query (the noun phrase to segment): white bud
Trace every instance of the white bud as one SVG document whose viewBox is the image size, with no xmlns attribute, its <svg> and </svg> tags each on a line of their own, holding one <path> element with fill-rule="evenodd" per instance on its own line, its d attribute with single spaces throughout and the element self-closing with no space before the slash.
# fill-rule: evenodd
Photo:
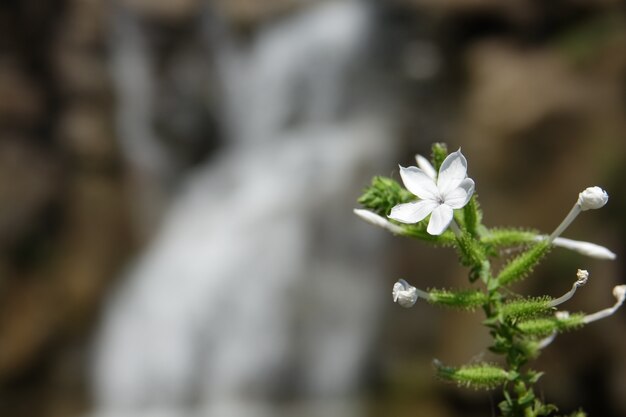
<svg viewBox="0 0 626 417">
<path fill-rule="evenodd" d="M 626 285 L 620 285 L 613 288 L 613 295 L 618 301 L 623 302 L 626 297 Z"/>
<path fill-rule="evenodd" d="M 396 302 L 403 307 L 408 308 L 412 307 L 416 303 L 418 296 L 417 289 L 409 284 L 405 280 L 401 279 L 394 284 L 392 292 L 394 302 Z"/>
<path fill-rule="evenodd" d="M 589 187 L 579 194 L 578 203 L 583 211 L 591 209 L 598 209 L 604 206 L 608 201 L 609 196 L 604 190 L 597 186 Z"/>
<path fill-rule="evenodd" d="M 363 209 L 354 209 L 353 212 L 358 216 L 369 223 L 379 227 L 381 227 L 395 234 L 401 234 L 404 232 L 402 227 L 392 223 L 383 217 L 371 211 Z"/>
<path fill-rule="evenodd" d="M 559 320 L 565 320 L 569 318 L 570 316 L 569 312 L 565 311 L 559 311 L 555 313 L 555 317 Z"/>
</svg>

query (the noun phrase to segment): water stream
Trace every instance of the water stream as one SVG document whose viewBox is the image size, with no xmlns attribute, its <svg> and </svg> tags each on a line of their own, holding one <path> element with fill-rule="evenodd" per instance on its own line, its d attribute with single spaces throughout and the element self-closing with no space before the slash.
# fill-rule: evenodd
<svg viewBox="0 0 626 417">
<path fill-rule="evenodd" d="M 128 270 L 107 305 L 95 345 L 93 368 L 93 392 L 96 405 L 92 415 L 103 416 L 211 415 L 221 417 L 300 415 L 360 416 L 358 398 L 374 337 L 378 332 L 381 303 L 389 298 L 376 257 L 380 235 L 353 217 L 350 208 L 374 166 L 388 165 L 393 148 L 390 117 L 366 104 L 368 87 L 353 76 L 367 59 L 367 40 L 373 24 L 365 2 L 348 0 L 320 2 L 260 28 L 249 40 L 239 40 L 229 35 L 228 28 L 207 32 L 214 47 L 218 81 L 222 88 L 220 115 L 226 146 L 183 177 L 181 186 L 172 196 L 153 239 Z M 128 114 L 121 127 L 130 152 L 141 152 L 142 142 L 152 152 L 149 123 L 142 108 L 137 119 Z M 132 85 L 133 71 L 117 71 L 117 86 Z M 129 112 L 140 98 L 129 93 L 120 96 Z M 135 77 L 146 63 L 135 62 Z M 134 88 L 150 90 L 149 81 Z M 128 48 L 122 33 L 119 48 Z"/>
</svg>

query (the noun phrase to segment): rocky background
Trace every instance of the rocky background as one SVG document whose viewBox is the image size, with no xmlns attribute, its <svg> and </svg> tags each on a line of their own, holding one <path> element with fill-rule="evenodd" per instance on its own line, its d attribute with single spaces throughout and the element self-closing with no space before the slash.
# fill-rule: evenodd
<svg viewBox="0 0 626 417">
<path fill-rule="evenodd" d="M 260 28 L 314 5 L 315 1 L 270 0 L 157 0 L 8 0 L 0 3 L 0 415 L 15 417 L 79 416 L 91 407 L 88 367 L 92 339 L 104 301 L 125 265 L 148 242 L 161 210 L 159 201 L 176 190 L 177 178 L 219 150 L 223 139 L 213 90 L 188 88 L 196 79 L 210 84 L 215 69 L 200 19 L 208 10 L 223 17 L 244 41 Z M 530 294 L 560 294 L 570 287 L 577 267 L 590 270 L 592 279 L 567 308 L 592 312 L 612 304 L 611 287 L 625 281 L 626 203 L 626 7 L 622 1 L 393 0 L 373 2 L 377 28 L 369 52 L 376 64 L 362 70 L 394 99 L 400 162 L 410 164 L 414 153 L 427 153 L 430 141 L 445 141 L 466 153 L 488 224 L 522 225 L 549 232 L 561 221 L 582 188 L 598 184 L 609 190 L 610 202 L 603 211 L 583 214 L 566 235 L 606 245 L 618 254 L 617 262 L 599 262 L 557 250 L 518 291 Z M 371 416 L 483 416 L 497 404 L 497 394 L 467 392 L 434 380 L 429 362 L 435 356 L 449 363 L 463 363 L 482 353 L 488 339 L 479 329 L 481 318 L 417 305 L 412 311 L 389 308 L 365 374 L 362 395 Z M 581 405 L 593 416 L 626 416 L 626 313 L 622 312 L 573 334 L 561 335 L 534 365 L 547 373 L 540 385 L 545 397 L 571 411 Z M 166 165 L 145 163 L 126 150 L 117 127 L 124 102 L 115 83 L 112 47 L 118 28 L 131 18 L 148 41 L 154 93 L 148 118 L 159 133 L 161 151 L 168 156 Z M 383 237 L 389 250 L 380 255 L 388 273 L 380 278 L 390 285 L 401 275 L 422 287 L 454 285 L 464 281 L 453 255 L 399 239 Z M 176 72 L 182 61 L 188 70 Z M 356 197 L 364 183 L 353 190 Z"/>
</svg>

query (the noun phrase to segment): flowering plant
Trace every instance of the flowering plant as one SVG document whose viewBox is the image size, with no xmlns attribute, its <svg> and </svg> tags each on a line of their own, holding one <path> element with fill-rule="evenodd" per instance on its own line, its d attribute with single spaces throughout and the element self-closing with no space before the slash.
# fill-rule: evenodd
<svg viewBox="0 0 626 417">
<path fill-rule="evenodd" d="M 432 163 L 422 156 L 417 155 L 417 167 L 399 168 L 404 187 L 391 178 L 375 177 L 358 201 L 365 209 L 355 209 L 356 215 L 395 234 L 419 239 L 429 243 L 455 248 L 462 265 L 469 268 L 468 279 L 476 287 L 468 290 L 435 289 L 420 290 L 401 278 L 392 288 L 393 301 L 404 307 L 411 307 L 421 298 L 430 303 L 463 310 L 482 309 L 485 315 L 484 325 L 488 327 L 493 340 L 489 350 L 502 358 L 500 364 L 476 363 L 458 366 L 448 366 L 435 359 L 434 364 L 439 376 L 467 387 L 489 389 L 500 387 L 504 396 L 498 407 L 503 417 L 553 416 L 558 407 L 545 403 L 535 395 L 533 387 L 543 373 L 527 368 L 527 364 L 552 342 L 559 333 L 578 328 L 614 313 L 622 304 L 626 296 L 626 285 L 616 286 L 612 292 L 617 301 L 613 306 L 593 314 L 558 312 L 557 307 L 571 298 L 579 287 L 587 282 L 590 273 L 579 269 L 571 289 L 559 298 L 511 296 L 510 285 L 525 279 L 555 245 L 600 259 L 615 259 L 615 254 L 603 246 L 559 237 L 581 211 L 600 208 L 608 202 L 608 194 L 599 187 L 590 187 L 581 192 L 576 202 L 561 224 L 549 235 L 513 228 L 489 228 L 482 224 L 482 214 L 474 189 L 474 181 L 467 177 L 467 162 L 460 150 L 449 154 L 444 144 L 434 144 L 432 150 Z M 496 272 L 492 271 L 492 260 L 509 255 L 502 269 Z M 524 248 L 518 255 L 511 255 L 510 248 Z M 584 417 L 585 413 L 579 409 L 571 417 Z"/>
</svg>

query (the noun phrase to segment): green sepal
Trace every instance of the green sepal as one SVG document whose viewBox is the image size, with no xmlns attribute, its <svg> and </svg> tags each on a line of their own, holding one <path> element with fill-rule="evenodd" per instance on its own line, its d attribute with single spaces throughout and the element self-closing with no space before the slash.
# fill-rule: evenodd
<svg viewBox="0 0 626 417">
<path fill-rule="evenodd" d="M 404 188 L 395 180 L 387 177 L 375 176 L 372 180 L 371 185 L 364 190 L 363 194 L 359 197 L 358 202 L 366 208 L 382 216 L 386 217 L 390 212 L 392 208 L 398 204 L 413 201 L 416 197 Z"/>
<path fill-rule="evenodd" d="M 397 223 L 404 231 L 403 235 L 409 237 L 421 240 L 425 242 L 443 246 L 450 246 L 454 245 L 456 238 L 453 232 L 449 230 L 444 231 L 441 235 L 432 235 L 427 232 L 427 222 L 423 221 L 415 224 L 403 224 Z"/>
<path fill-rule="evenodd" d="M 448 151 L 446 143 L 434 143 L 431 148 L 431 161 L 436 171 L 438 172 L 443 162 L 448 155 Z"/>
<path fill-rule="evenodd" d="M 501 385 L 509 381 L 509 373 L 504 369 L 492 364 L 487 363 L 483 363 L 453 367 L 445 366 L 436 360 L 434 362 L 438 376 L 445 380 L 456 382 L 459 386 L 477 389 L 492 389 Z"/>
<path fill-rule="evenodd" d="M 477 200 L 477 196 L 478 195 L 474 194 L 469 201 L 463 208 L 463 219 L 464 227 L 471 236 L 475 237 L 479 237 L 479 228 L 481 224 L 482 220 L 482 213 L 479 204 Z"/>
<path fill-rule="evenodd" d="M 546 241 L 541 241 L 533 246 L 529 249 L 509 262 L 500 272 L 496 278 L 501 286 L 508 285 L 525 278 L 550 250 L 550 243 Z"/>
<path fill-rule="evenodd" d="M 584 314 L 580 313 L 575 313 L 566 318 L 561 318 L 551 317 L 530 319 L 518 323 L 517 328 L 522 332 L 528 335 L 536 336 L 540 337 L 547 336 L 555 332 L 562 332 L 578 328 L 584 326 Z"/>
<path fill-rule="evenodd" d="M 481 242 L 496 248 L 501 248 L 521 246 L 527 246 L 536 242 L 536 238 L 539 234 L 535 231 L 522 229 L 510 228 L 493 228 L 487 230 L 481 237 Z"/>
<path fill-rule="evenodd" d="M 482 306 L 490 300 L 487 294 L 479 290 L 469 290 L 455 291 L 439 289 L 432 289 L 428 291 L 430 296 L 428 301 L 433 304 L 453 308 L 464 310 L 472 310 Z"/>
<path fill-rule="evenodd" d="M 554 308 L 549 307 L 549 303 L 553 300 L 549 297 L 546 296 L 542 297 L 525 298 L 507 302 L 501 306 L 500 313 L 503 319 L 508 320 L 516 320 L 539 316 Z"/>
<path fill-rule="evenodd" d="M 461 236 L 457 237 L 457 249 L 461 264 L 470 268 L 469 278 L 470 282 L 474 282 L 479 278 L 485 282 L 488 282 L 490 271 L 490 265 L 483 247 L 478 240 L 473 237 L 466 231 L 462 231 Z"/>
</svg>

